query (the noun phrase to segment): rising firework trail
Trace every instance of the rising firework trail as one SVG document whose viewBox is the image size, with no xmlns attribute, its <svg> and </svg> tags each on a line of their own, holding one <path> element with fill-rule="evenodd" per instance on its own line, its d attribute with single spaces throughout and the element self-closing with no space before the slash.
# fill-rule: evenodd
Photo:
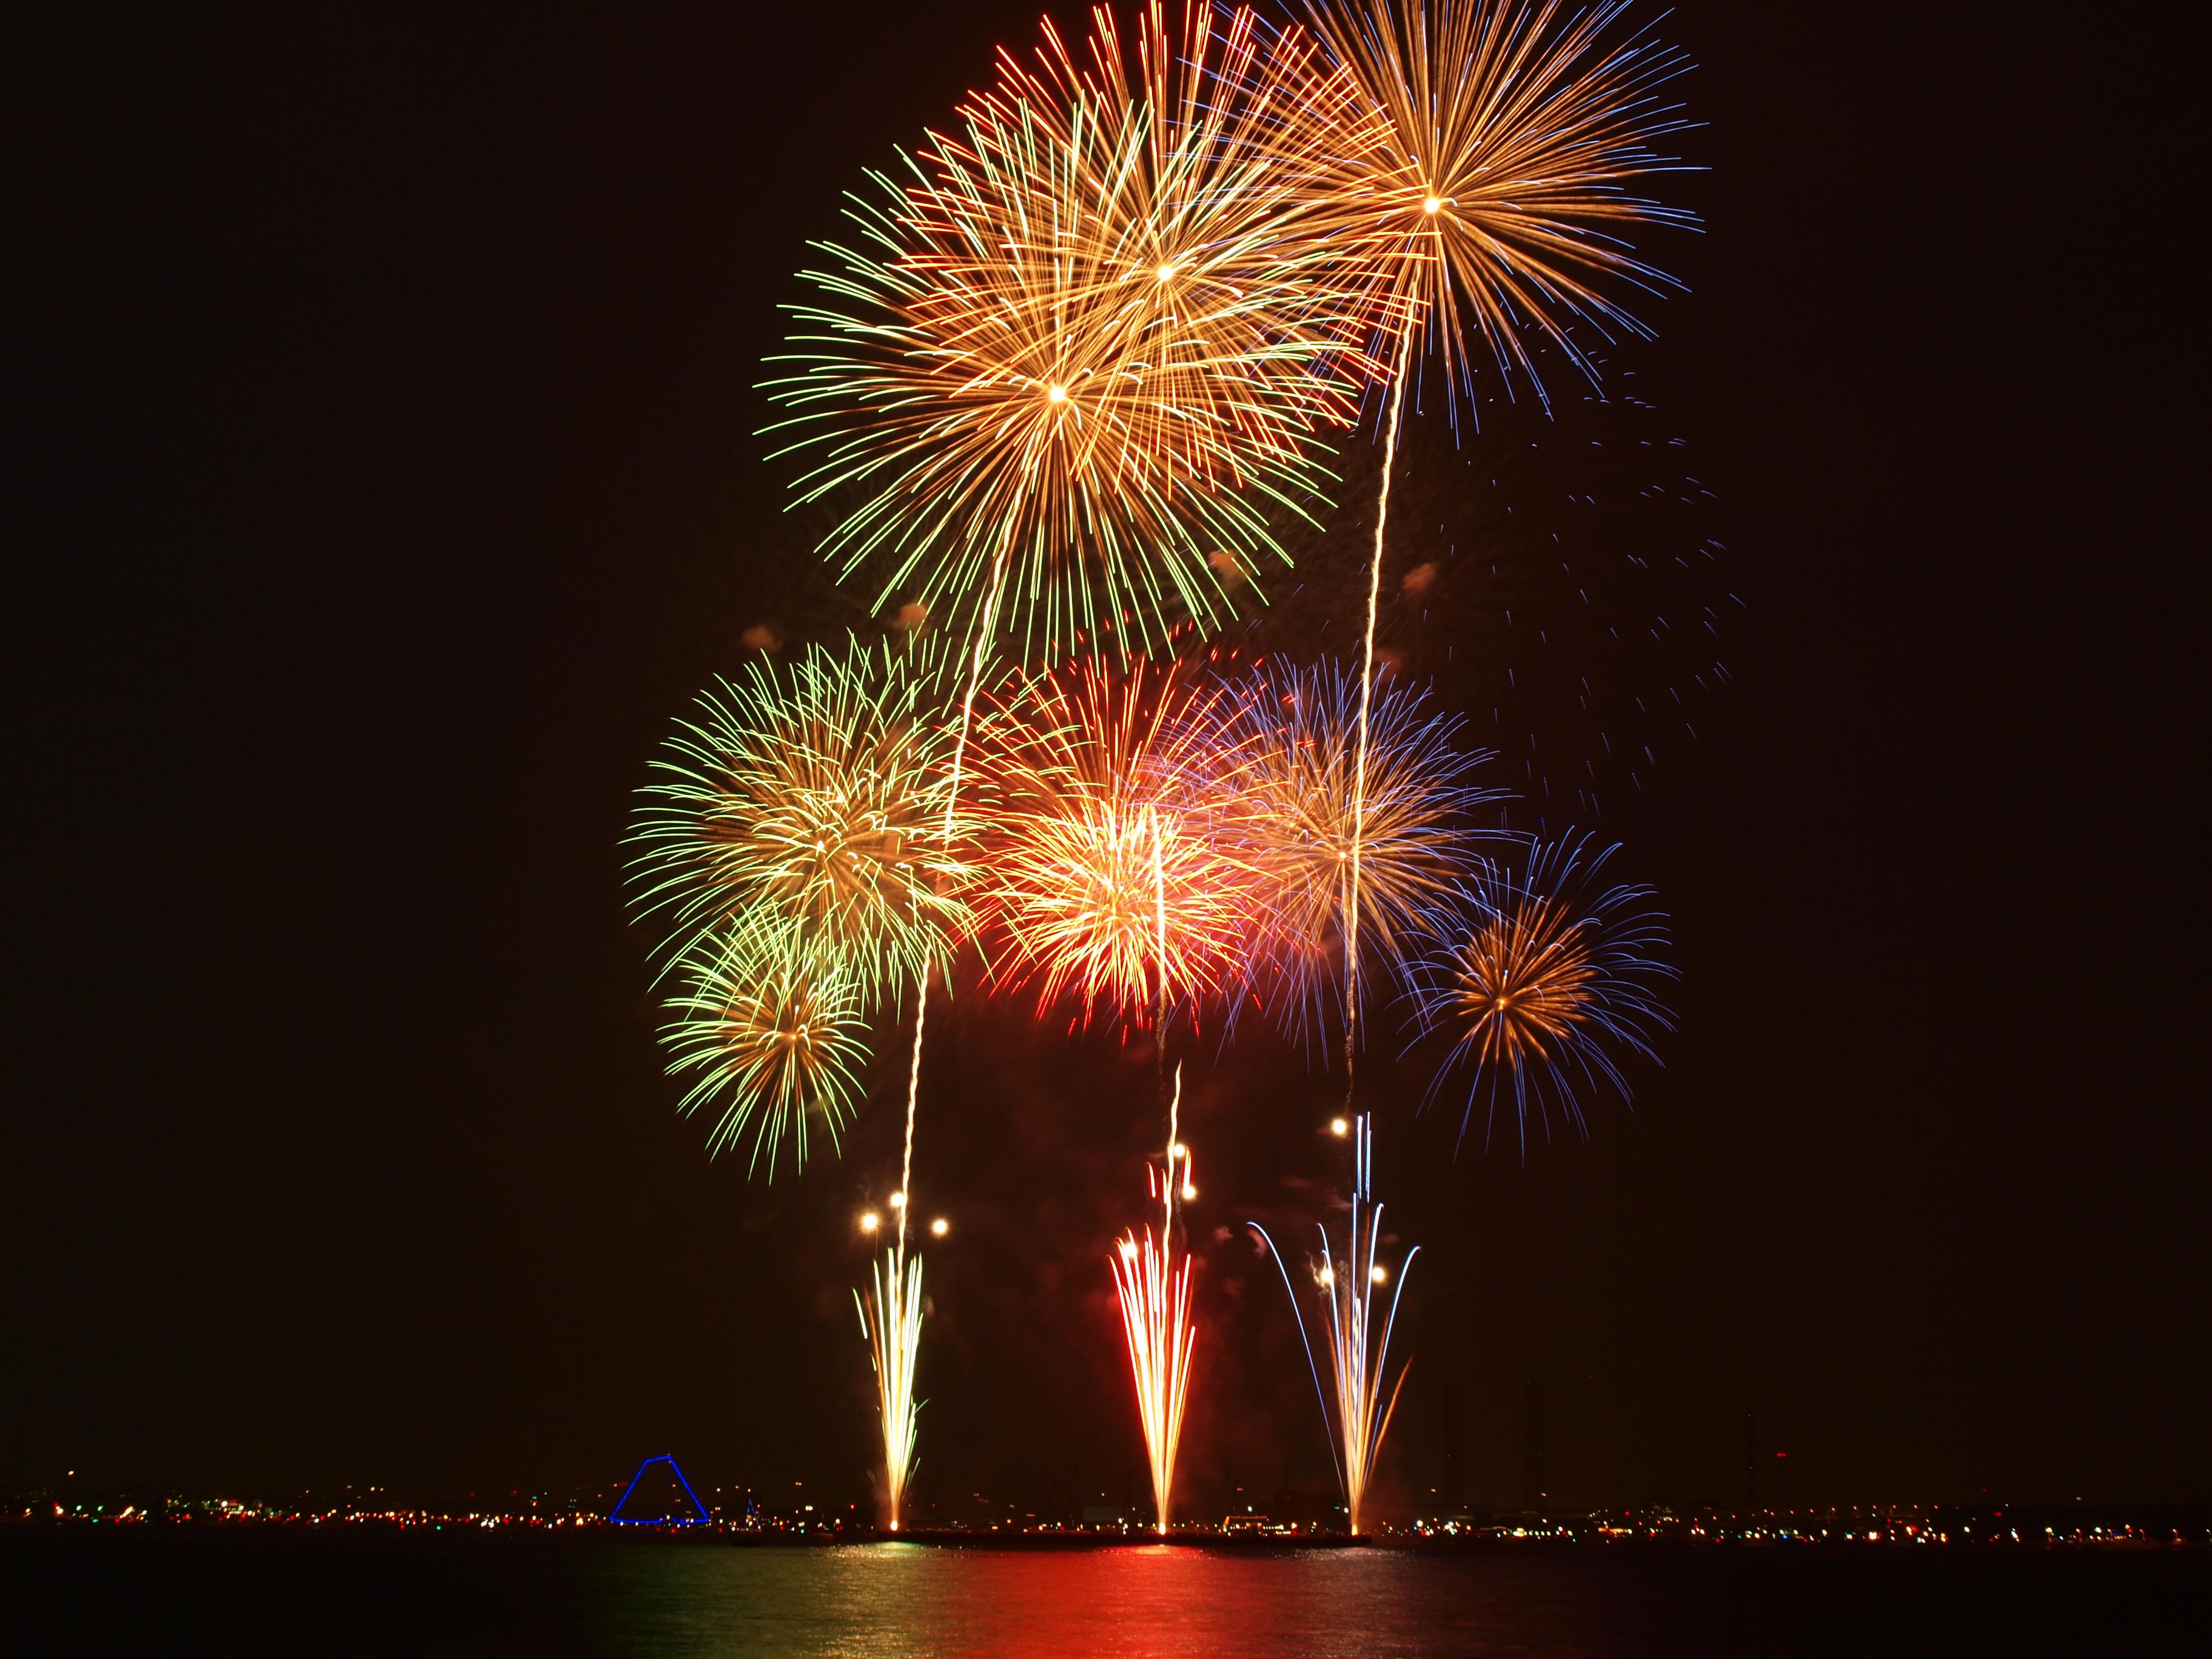
<svg viewBox="0 0 2212 1659">
<path fill-rule="evenodd" d="M 1176 1067 L 1171 1091 L 1165 1085 L 1165 1055 L 1170 1013 L 1167 905 L 1163 833 L 1158 811 L 1148 808 L 1144 815 L 1151 833 L 1156 988 L 1153 1021 L 1157 1073 L 1167 1108 L 1168 1133 L 1164 1158 L 1160 1165 L 1147 1164 L 1148 1188 L 1162 1205 L 1162 1224 L 1157 1243 L 1149 1226 L 1124 1234 L 1109 1260 L 1123 1315 L 1125 1333 L 1154 1492 L 1157 1529 L 1164 1536 L 1170 1527 L 1173 1481 L 1195 1335 L 1189 1303 L 1190 1257 L 1187 1250 L 1177 1262 L 1173 1241 L 1176 1200 L 1195 1199 L 1190 1154 L 1178 1133 L 1182 1066 Z"/>
<path fill-rule="evenodd" d="M 925 979 L 917 989 L 915 1037 L 911 1054 L 900 1183 L 890 1200 L 896 1219 L 895 1243 L 872 1269 L 872 1285 L 866 1291 L 856 1291 L 864 1334 L 871 1346 L 885 1450 L 885 1485 L 890 1531 L 899 1530 L 901 1503 L 914 1467 L 919 1403 L 912 1396 L 923 1310 L 921 1295 L 922 1262 L 918 1254 L 909 1258 L 906 1242 L 912 1208 L 911 1186 L 912 1160 L 927 988 Z M 864 1230 L 873 1231 L 877 1222 L 872 1213 L 864 1220 Z"/>
<path fill-rule="evenodd" d="M 1313 1374 L 1352 1533 L 1359 1535 L 1365 1497 L 1407 1370 L 1401 1366 L 1395 1383 L 1388 1382 L 1388 1353 L 1405 1277 L 1419 1247 L 1407 1253 L 1379 1324 L 1376 1320 L 1375 1291 L 1392 1277 L 1376 1256 L 1383 1206 L 1371 1201 L 1371 1127 L 1364 1114 L 1353 1125 L 1355 1166 L 1348 1249 L 1341 1259 L 1332 1253 L 1325 1228 L 1320 1229 L 1322 1255 L 1312 1279 L 1326 1300 L 1330 1385 L 1325 1388 L 1289 1268 L 1271 1236 L 1257 1222 L 1249 1224 L 1267 1244 L 1282 1274 Z"/>
<path fill-rule="evenodd" d="M 1601 885 L 1601 872 L 1617 846 L 1588 855 L 1589 838 L 1571 834 L 1558 842 L 1532 843 L 1522 874 L 1485 859 L 1451 907 L 1437 913 L 1435 944 L 1414 965 L 1414 1000 L 1419 1031 L 1451 1043 L 1429 1092 L 1431 1100 L 1462 1072 L 1468 1089 L 1462 1138 L 1481 1106 L 1486 1146 L 1500 1100 L 1510 1103 L 1523 1157 L 1532 1110 L 1548 1133 L 1555 1110 L 1579 1133 L 1587 1133 L 1580 1098 L 1585 1090 L 1604 1085 L 1629 1100 L 1630 1086 L 1612 1049 L 1618 1048 L 1656 1062 L 1653 1036 L 1674 1026 L 1659 988 L 1679 975 L 1661 956 L 1668 943 L 1665 915 L 1650 906 L 1654 890 L 1641 884 Z"/>
</svg>

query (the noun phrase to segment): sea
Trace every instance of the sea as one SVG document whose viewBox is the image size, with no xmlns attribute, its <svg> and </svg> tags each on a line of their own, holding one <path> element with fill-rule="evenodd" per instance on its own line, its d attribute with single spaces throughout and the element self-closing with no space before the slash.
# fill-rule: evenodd
<svg viewBox="0 0 2212 1659">
<path fill-rule="evenodd" d="M 1382 1659 L 1393 1656 L 1668 1656 L 2113 1655 L 2212 1654 L 2212 1555 L 2204 1550 L 1506 1544 L 1459 1549 L 1125 1547 L 1041 1551 L 896 1542 L 775 1548 L 680 1536 L 191 1527 L 0 1528 L 0 1655 L 666 1656 L 665 1659 L 1081 1656 Z"/>
</svg>

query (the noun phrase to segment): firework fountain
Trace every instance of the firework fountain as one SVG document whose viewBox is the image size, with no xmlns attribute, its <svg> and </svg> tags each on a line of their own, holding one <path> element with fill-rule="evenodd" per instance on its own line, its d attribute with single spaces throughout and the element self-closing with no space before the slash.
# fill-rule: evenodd
<svg viewBox="0 0 2212 1659">
<path fill-rule="evenodd" d="M 1159 1534 L 1170 1529 L 1174 1474 L 1196 1335 L 1190 1300 L 1191 1258 L 1187 1250 L 1178 1258 L 1172 1244 L 1176 1202 L 1195 1197 L 1189 1149 L 1178 1139 L 1181 1068 L 1177 1066 L 1171 1097 L 1169 1139 L 1164 1162 L 1146 1167 L 1151 1195 L 1161 1203 L 1161 1225 L 1157 1239 L 1149 1224 L 1123 1234 L 1109 1260 L 1122 1314 L 1139 1415 L 1146 1444 Z"/>
<path fill-rule="evenodd" d="M 923 1315 L 921 1257 L 907 1254 L 907 1237 L 911 1210 L 911 1166 L 927 994 L 926 977 L 917 997 L 915 1040 L 912 1052 L 900 1185 L 890 1200 L 896 1215 L 896 1242 L 872 1267 L 870 1286 L 855 1293 L 864 1337 L 871 1347 L 885 1452 L 885 1495 L 889 1530 L 897 1532 L 904 1491 L 914 1470 L 919 1403 L 914 1398 L 915 1372 Z"/>
<path fill-rule="evenodd" d="M 1348 1247 L 1341 1258 L 1332 1253 L 1325 1227 L 1320 1230 L 1322 1254 L 1312 1276 L 1327 1303 L 1326 1344 L 1333 1388 L 1324 1386 L 1290 1270 L 1271 1236 L 1257 1223 L 1249 1224 L 1267 1244 L 1282 1273 L 1330 1432 L 1332 1450 L 1353 1535 L 1360 1534 L 1364 1502 L 1407 1368 L 1401 1366 L 1395 1382 L 1389 1382 L 1389 1348 L 1407 1273 L 1419 1249 L 1416 1245 L 1400 1265 L 1379 1324 L 1376 1320 L 1376 1292 L 1393 1278 L 1378 1257 L 1383 1207 L 1371 1200 L 1371 1127 L 1364 1114 L 1352 1125 L 1355 1166 Z"/>
</svg>

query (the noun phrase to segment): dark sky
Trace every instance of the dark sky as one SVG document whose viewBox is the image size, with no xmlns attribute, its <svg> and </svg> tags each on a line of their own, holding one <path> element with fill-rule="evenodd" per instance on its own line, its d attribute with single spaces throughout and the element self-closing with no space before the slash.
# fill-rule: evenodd
<svg viewBox="0 0 2212 1659">
<path fill-rule="evenodd" d="M 708 9 L 686 15 L 411 21 L 383 9 L 233 9 L 158 36 L 77 30 L 19 58 L 30 246 L 27 519 L 13 538 L 9 823 L 16 850 L 0 1484 L 80 1478 L 246 1491 L 373 1481 L 427 1492 L 609 1480 L 670 1449 L 699 1478 L 861 1493 L 873 1446 L 850 1218 L 896 1159 L 888 1084 L 842 1160 L 765 1189 L 672 1113 L 617 850 L 632 795 L 668 722 L 762 621 L 822 637 L 859 618 L 822 580 L 761 441 L 756 381 L 806 239 L 834 229 L 837 194 L 983 77 L 993 43 L 1031 39 L 1032 4 Z M 1614 405 L 1489 414 L 1480 440 L 1416 422 L 1405 548 L 1515 548 L 1498 506 L 1576 526 L 1595 605 L 1632 623 L 1722 608 L 1723 635 L 1591 666 L 1605 694 L 1729 685 L 1654 732 L 1654 765 L 1605 781 L 1598 822 L 1674 915 L 1682 1030 L 1581 1142 L 1462 1153 L 1395 1078 L 1381 1171 L 1404 1238 L 1426 1242 L 1406 1316 L 1414 1370 L 1389 1478 L 1403 1499 L 1440 1480 L 1462 1412 L 1471 1497 L 1518 1502 L 1523 1383 L 1547 1380 L 1551 1488 L 1566 1503 L 1736 1496 L 1747 1409 L 1802 1500 L 2212 1493 L 2202 895 L 2199 521 L 2179 507 L 2196 391 L 2174 215 L 2173 51 L 2105 12 L 1690 4 L 1666 26 L 1696 57 L 1687 200 L 1709 231 L 1658 246 L 1693 292 L 1647 308 L 1661 338 L 1614 359 Z M 921 1493 L 1041 1502 L 1127 1486 L 1139 1458 L 1103 1271 L 1105 1241 L 1135 1213 L 1151 1121 L 1142 1061 L 969 1001 L 931 1052 L 917 1185 L 957 1230 L 933 1251 Z M 1193 1077 L 1193 1133 L 1207 1163 L 1206 1330 L 1188 1461 L 1196 1493 L 1326 1479 L 1303 1362 L 1237 1221 L 1296 1216 L 1331 1180 L 1324 1083 L 1261 1042 Z M 1558 684 L 1485 680 L 1511 653 L 1472 577 L 1428 619 L 1389 621 L 1418 660 L 1454 645 L 1449 693 L 1513 769 L 1528 727 L 1562 732 L 1543 775 L 1571 774 L 1587 740 Z M 1358 532 L 1353 487 L 1289 617 L 1348 626 L 1324 579 Z M 1538 447 L 1485 495 L 1486 444 Z"/>
</svg>

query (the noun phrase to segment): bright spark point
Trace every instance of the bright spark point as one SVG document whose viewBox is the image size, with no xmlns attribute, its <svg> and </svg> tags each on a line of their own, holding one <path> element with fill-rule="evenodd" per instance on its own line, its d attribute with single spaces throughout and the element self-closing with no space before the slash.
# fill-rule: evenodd
<svg viewBox="0 0 2212 1659">
<path fill-rule="evenodd" d="M 861 1231 L 867 1233 L 874 1233 L 880 1226 L 880 1219 L 878 1214 L 872 1211 L 861 1214 L 859 1224 Z"/>
<path fill-rule="evenodd" d="M 1191 1157 L 1187 1144 L 1176 1143 L 1172 1149 L 1172 1157 L 1177 1160 L 1187 1160 Z"/>
<path fill-rule="evenodd" d="M 893 1193 L 887 1200 L 889 1206 L 895 1210 L 903 1209 L 906 1202 L 906 1194 L 902 1191 Z"/>
<path fill-rule="evenodd" d="M 1194 1200 L 1198 1195 L 1198 1190 L 1194 1185 L 1187 1182 L 1182 1187 L 1181 1194 L 1184 1201 Z"/>
<path fill-rule="evenodd" d="M 1048 401 L 1055 404 L 1065 403 L 1067 395 L 1064 387 L 1057 384 L 1054 384 L 1048 386 L 1047 393 Z"/>
<path fill-rule="evenodd" d="M 1431 196 L 1425 199 L 1423 210 L 1426 214 L 1433 216 L 1439 211 L 1443 204 L 1441 198 Z"/>
<path fill-rule="evenodd" d="M 1388 1276 L 1386 1269 L 1377 1265 L 1370 1269 L 1370 1277 L 1371 1282 L 1378 1285 L 1386 1281 Z"/>
<path fill-rule="evenodd" d="M 1164 264 L 1158 268 L 1158 279 L 1163 283 L 1170 281 L 1176 274 L 1178 267 L 1171 264 Z"/>
<path fill-rule="evenodd" d="M 931 1224 L 930 1231 L 934 1237 L 944 1237 L 949 1231 L 949 1223 L 946 1218 L 940 1217 L 933 1219 Z"/>
<path fill-rule="evenodd" d="M 1346 1118 L 1340 1116 L 1332 1119 L 1330 1125 L 1331 1133 L 1340 1138 L 1349 1134 L 1349 1123 Z"/>
</svg>

